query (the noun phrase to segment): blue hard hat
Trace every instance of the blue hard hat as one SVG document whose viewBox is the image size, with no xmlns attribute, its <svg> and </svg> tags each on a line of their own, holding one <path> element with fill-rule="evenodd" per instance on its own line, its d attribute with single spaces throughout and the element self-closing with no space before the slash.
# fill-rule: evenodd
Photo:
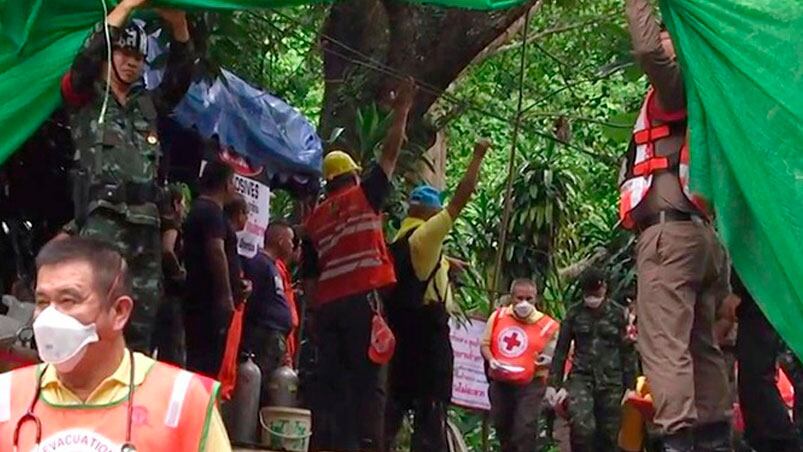
<svg viewBox="0 0 803 452">
<path fill-rule="evenodd" d="M 422 185 L 415 188 L 410 194 L 409 201 L 411 205 L 420 205 L 437 209 L 442 209 L 441 193 L 439 190 L 429 185 Z"/>
</svg>

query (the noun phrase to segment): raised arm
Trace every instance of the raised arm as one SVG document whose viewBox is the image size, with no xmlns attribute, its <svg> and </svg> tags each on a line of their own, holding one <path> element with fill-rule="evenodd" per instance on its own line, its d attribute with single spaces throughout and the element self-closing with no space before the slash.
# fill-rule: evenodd
<svg viewBox="0 0 803 452">
<path fill-rule="evenodd" d="M 154 94 L 154 102 L 158 112 L 164 115 L 169 114 L 183 98 L 191 83 L 193 61 L 190 46 L 190 36 L 185 11 L 165 9 L 155 9 L 172 33 L 172 38 L 164 75 L 161 83 Z"/>
<path fill-rule="evenodd" d="M 466 171 L 458 185 L 454 196 L 446 208 L 450 216 L 453 220 L 457 218 L 460 213 L 467 204 L 475 190 L 477 185 L 481 164 L 488 150 L 491 146 L 491 142 L 486 139 L 481 139 L 475 145 L 473 155 Z"/>
<path fill-rule="evenodd" d="M 94 83 L 98 80 L 103 64 L 108 58 L 107 42 L 104 27 L 104 22 L 99 22 L 84 43 L 75 58 L 69 72 L 62 81 L 62 94 L 67 103 L 77 107 L 87 103 L 92 96 Z M 108 15 L 105 21 L 108 25 L 109 37 L 110 42 L 114 42 L 118 39 L 120 31 L 126 24 L 131 14 L 137 9 L 145 5 L 148 0 L 122 0 Z"/>
<path fill-rule="evenodd" d="M 659 102 L 663 110 L 667 112 L 674 112 L 685 108 L 685 93 L 681 71 L 674 55 L 669 53 L 668 49 L 662 45 L 661 30 L 656 20 L 649 0 L 626 0 L 627 17 L 634 51 L 634 56 L 646 74 L 651 84 L 657 92 Z M 671 44 L 667 44 L 671 49 Z"/>
<path fill-rule="evenodd" d="M 390 180 L 395 170 L 402 144 L 405 139 L 405 132 L 409 112 L 412 105 L 415 93 L 415 86 L 412 79 L 408 78 L 402 82 L 399 90 L 393 104 L 393 120 L 384 140 L 382 149 L 379 161 L 379 165 Z"/>
</svg>

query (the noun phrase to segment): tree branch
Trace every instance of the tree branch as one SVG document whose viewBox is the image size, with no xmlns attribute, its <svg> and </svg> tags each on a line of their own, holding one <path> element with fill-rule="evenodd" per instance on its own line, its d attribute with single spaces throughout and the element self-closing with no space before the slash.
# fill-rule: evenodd
<svg viewBox="0 0 803 452">
<path fill-rule="evenodd" d="M 557 34 L 585 27 L 592 24 L 613 18 L 618 16 L 619 13 L 608 13 L 610 14 L 596 16 L 588 18 L 579 22 L 564 24 L 553 27 L 532 35 L 527 41 L 529 43 L 535 42 L 551 35 Z M 495 55 L 519 48 L 523 45 L 523 42 L 516 42 L 498 48 L 492 55 Z"/>
<path fill-rule="evenodd" d="M 558 274 L 561 279 L 567 279 L 572 280 L 578 277 L 586 270 L 602 259 L 607 258 L 609 254 L 607 250 L 603 247 L 599 247 L 594 254 L 580 261 L 558 270 Z"/>
</svg>

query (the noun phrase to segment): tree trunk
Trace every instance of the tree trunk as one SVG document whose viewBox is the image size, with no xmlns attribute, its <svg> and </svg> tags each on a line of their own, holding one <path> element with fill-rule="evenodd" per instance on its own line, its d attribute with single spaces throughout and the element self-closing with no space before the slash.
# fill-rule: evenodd
<svg viewBox="0 0 803 452">
<path fill-rule="evenodd" d="M 357 110 L 375 103 L 381 106 L 387 106 L 392 91 L 403 77 L 413 76 L 420 85 L 411 114 L 408 132 L 410 143 L 405 147 L 418 156 L 435 144 L 437 128 L 425 118 L 425 114 L 437 99 L 479 54 L 508 30 L 538 0 L 530 0 L 524 4 L 508 10 L 485 12 L 435 7 L 388 0 L 344 0 L 333 4 L 322 31 L 321 39 L 323 55 L 325 83 L 324 102 L 320 122 L 320 136 L 329 136 L 334 128 L 341 127 L 345 129 L 336 144 L 354 153 L 358 148 L 355 120 Z"/>
</svg>

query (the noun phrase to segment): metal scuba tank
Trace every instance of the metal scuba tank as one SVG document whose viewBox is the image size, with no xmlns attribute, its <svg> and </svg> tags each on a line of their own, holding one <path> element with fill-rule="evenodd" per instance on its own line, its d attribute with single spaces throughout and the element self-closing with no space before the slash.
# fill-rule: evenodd
<svg viewBox="0 0 803 452">
<path fill-rule="evenodd" d="M 222 408 L 224 420 L 231 442 L 252 444 L 257 443 L 258 419 L 260 404 L 260 392 L 262 381 L 262 376 L 259 367 L 254 363 L 252 354 L 247 354 L 244 361 L 239 364 L 235 388 L 231 398 Z"/>
<path fill-rule="evenodd" d="M 270 375 L 268 383 L 268 398 L 269 406 L 276 407 L 298 407 L 298 394 L 299 380 L 298 376 L 294 370 L 287 366 L 282 366 L 277 369 Z"/>
</svg>

